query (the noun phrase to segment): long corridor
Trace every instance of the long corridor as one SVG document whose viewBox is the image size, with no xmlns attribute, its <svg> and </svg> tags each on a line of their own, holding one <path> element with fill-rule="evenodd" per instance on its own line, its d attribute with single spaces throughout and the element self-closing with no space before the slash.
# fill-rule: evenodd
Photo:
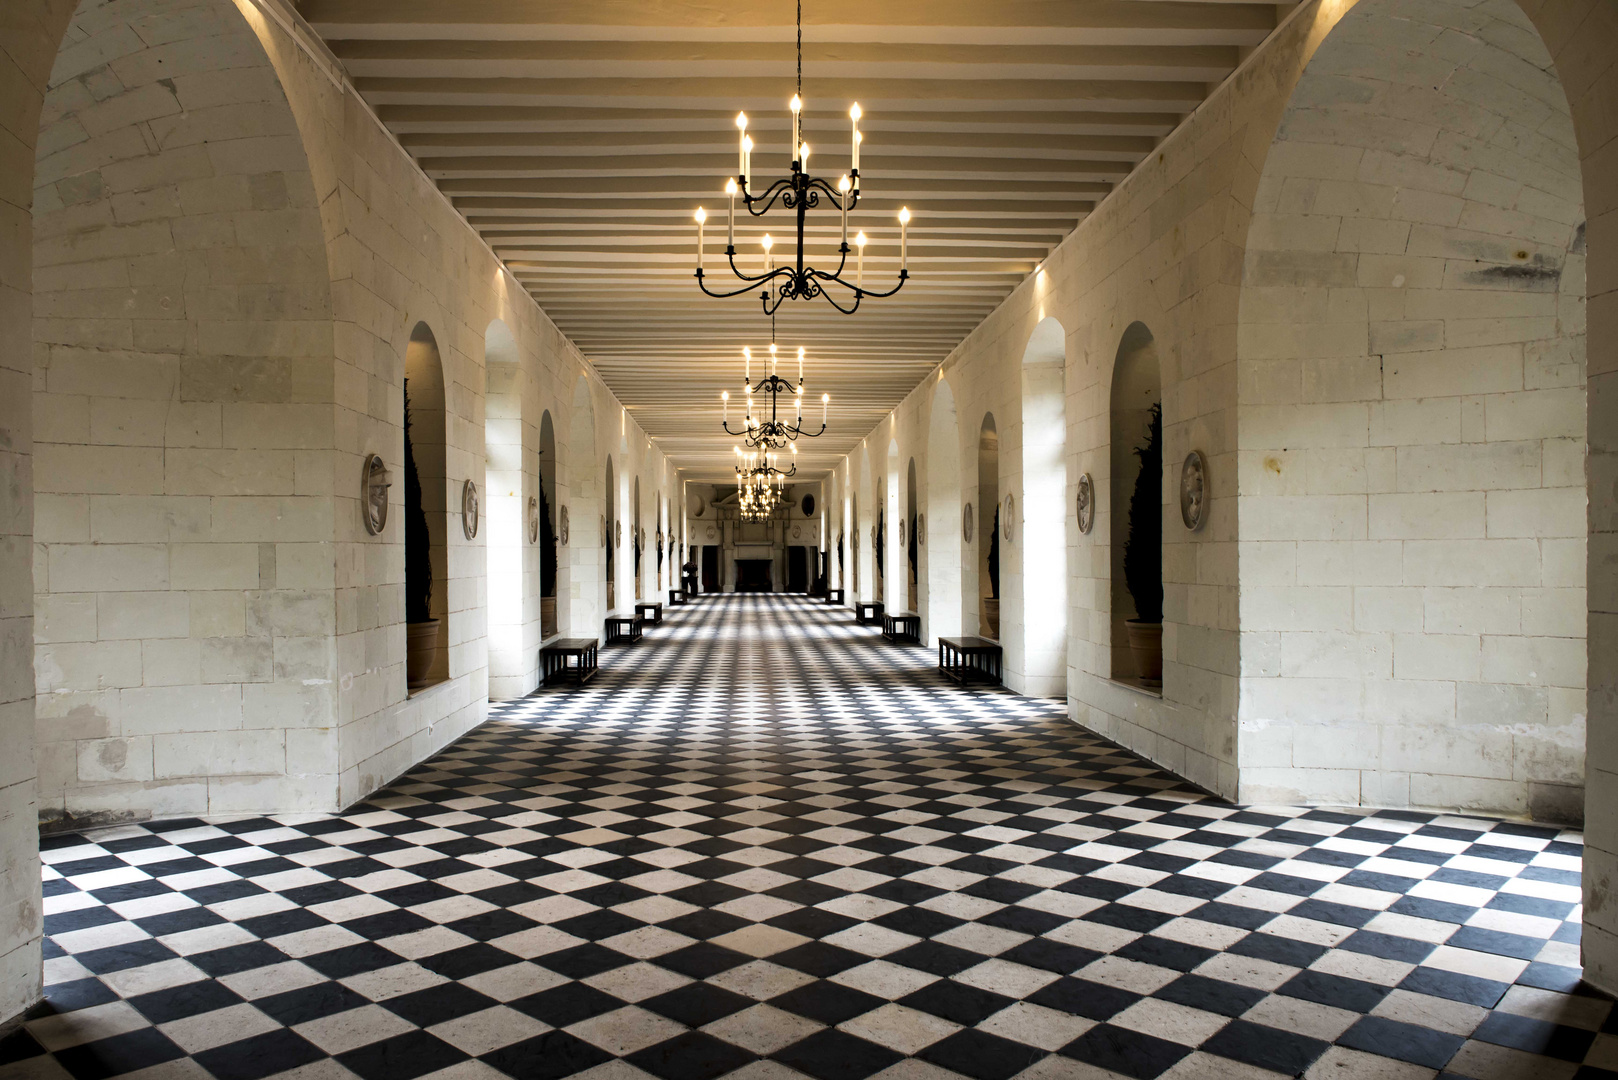
<svg viewBox="0 0 1618 1080">
<path fill-rule="evenodd" d="M 1212 799 L 1068 722 L 1061 704 L 946 683 L 927 649 L 890 646 L 843 611 L 793 597 L 715 596 L 669 612 L 637 647 L 608 649 L 596 681 L 498 706 L 488 723 L 344 815 L 160 821 L 44 840 L 46 999 L 0 1047 L 0 1078 L 454 1078 L 842 1080 L 1084 1080 L 1100 1077 L 1589 1078 L 1618 1075 L 1609 1000 L 1579 986 L 1581 836 L 1545 827 L 1408 811 L 1234 806 Z"/>
</svg>

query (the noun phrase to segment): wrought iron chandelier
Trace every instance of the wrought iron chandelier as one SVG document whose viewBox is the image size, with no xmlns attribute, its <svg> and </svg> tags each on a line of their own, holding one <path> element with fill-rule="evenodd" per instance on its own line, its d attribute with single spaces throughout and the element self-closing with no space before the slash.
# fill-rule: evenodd
<svg viewBox="0 0 1618 1080">
<path fill-rule="evenodd" d="M 781 503 L 784 495 L 785 480 L 796 473 L 795 461 L 785 472 L 775 466 L 776 454 L 768 449 L 747 453 L 738 446 L 736 452 L 738 459 L 736 469 L 738 488 L 738 507 L 742 521 L 759 521 L 767 519 Z M 791 452 L 797 453 L 794 445 Z"/>
<path fill-rule="evenodd" d="M 784 449 L 801 436 L 817 437 L 825 432 L 829 406 L 829 394 L 821 394 L 822 424 L 818 431 L 806 430 L 803 425 L 804 371 L 805 349 L 800 346 L 797 351 L 798 379 L 795 385 L 777 374 L 778 348 L 775 338 L 775 321 L 772 314 L 769 372 L 755 387 L 751 380 L 752 354 L 750 348 L 744 346 L 744 399 L 745 407 L 744 428 L 733 431 L 728 424 L 729 390 L 722 391 L 723 410 L 723 427 L 727 434 L 743 436 L 747 448 L 767 451 Z M 753 396 L 756 392 L 770 395 L 769 418 L 755 417 L 753 411 Z M 789 422 L 779 416 L 779 397 L 783 394 L 791 394 L 795 403 L 795 420 Z"/>
<path fill-rule="evenodd" d="M 892 297 L 907 282 L 907 228 L 911 213 L 906 206 L 899 211 L 901 268 L 897 285 L 885 292 L 869 290 L 863 287 L 863 265 L 867 238 L 862 230 L 856 237 L 855 280 L 851 283 L 842 276 L 849 262 L 848 215 L 860 202 L 861 108 L 856 101 L 849 111 L 852 127 L 850 171 L 839 179 L 835 189 L 825 180 L 809 175 L 810 145 L 802 139 L 802 1 L 797 0 L 797 91 L 789 105 L 792 117 L 791 169 L 788 176 L 776 180 L 757 196 L 750 189 L 752 140 L 747 134 L 747 115 L 739 112 L 736 121 L 739 132 L 738 174 L 728 179 L 725 190 L 729 198 L 726 259 L 741 287 L 728 291 L 715 291 L 707 286 L 703 264 L 705 209 L 699 206 L 695 213 L 698 239 L 696 277 L 704 294 L 724 298 L 761 290 L 761 304 L 766 314 L 773 314 L 784 300 L 823 297 L 838 311 L 852 315 L 865 297 Z M 763 271 L 752 275 L 737 267 L 735 241 L 736 196 L 740 192 L 746 214 L 761 218 L 779 202 L 784 209 L 796 211 L 796 263 L 776 267 L 769 233 L 762 236 Z M 820 206 L 822 198 L 841 213 L 841 237 L 838 268 L 829 272 L 806 264 L 805 231 L 807 211 Z M 829 290 L 833 284 L 848 290 L 850 295 L 841 299 Z"/>
</svg>

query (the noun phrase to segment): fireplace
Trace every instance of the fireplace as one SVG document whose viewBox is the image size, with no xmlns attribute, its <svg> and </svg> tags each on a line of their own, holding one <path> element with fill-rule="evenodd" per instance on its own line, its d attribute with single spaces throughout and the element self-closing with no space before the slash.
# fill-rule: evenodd
<svg viewBox="0 0 1618 1080">
<path fill-rule="evenodd" d="M 772 559 L 736 559 L 736 592 L 772 592 Z"/>
</svg>

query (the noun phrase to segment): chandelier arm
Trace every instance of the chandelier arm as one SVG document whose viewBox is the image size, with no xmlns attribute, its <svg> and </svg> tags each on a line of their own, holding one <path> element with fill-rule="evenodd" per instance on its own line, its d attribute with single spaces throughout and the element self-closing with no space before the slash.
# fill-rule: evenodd
<svg viewBox="0 0 1618 1080">
<path fill-rule="evenodd" d="M 726 253 L 729 264 L 734 274 L 741 280 L 749 282 L 755 285 L 770 281 L 784 274 L 789 277 L 793 276 L 794 272 L 790 266 L 777 267 L 760 275 L 750 275 L 740 270 L 735 261 L 736 256 L 733 244 L 727 248 Z M 739 293 L 728 293 L 727 296 L 739 295 Z"/>
<path fill-rule="evenodd" d="M 825 193 L 832 205 L 832 209 L 845 210 L 843 203 L 845 197 L 848 201 L 846 208 L 850 212 L 857 206 L 859 195 L 857 191 L 851 190 L 844 195 L 835 189 L 825 180 L 817 177 L 809 180 L 807 186 Z"/>
<path fill-rule="evenodd" d="M 850 315 L 856 312 L 864 294 L 862 290 L 850 287 L 854 294 L 853 304 L 846 306 L 838 302 L 829 289 L 820 289 L 820 296 L 842 314 Z M 837 280 L 839 284 L 848 284 L 840 279 L 831 279 Z"/>
<path fill-rule="evenodd" d="M 773 182 L 763 193 L 755 196 L 743 188 L 744 208 L 753 217 L 762 217 L 771 210 L 776 202 L 794 189 L 790 177 Z"/>
<path fill-rule="evenodd" d="M 810 272 L 827 281 L 833 281 L 853 291 L 856 295 L 856 306 L 860 298 L 865 297 L 881 298 L 890 297 L 900 291 L 908 279 L 908 269 L 901 269 L 898 282 L 893 289 L 885 291 L 877 291 L 860 286 L 851 285 L 841 278 L 818 271 L 811 270 Z M 822 289 L 823 294 L 827 291 Z M 839 310 L 843 310 L 839 305 Z"/>
<path fill-rule="evenodd" d="M 702 291 L 707 295 L 716 298 L 728 298 L 746 294 L 758 288 L 758 279 L 749 279 L 752 283 L 730 292 L 716 292 L 708 288 L 703 280 L 701 270 L 697 270 L 697 276 Z"/>
</svg>

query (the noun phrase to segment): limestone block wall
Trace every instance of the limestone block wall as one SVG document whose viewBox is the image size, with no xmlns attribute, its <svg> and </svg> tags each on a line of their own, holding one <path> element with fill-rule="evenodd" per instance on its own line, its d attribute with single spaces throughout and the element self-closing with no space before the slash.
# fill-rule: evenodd
<svg viewBox="0 0 1618 1080">
<path fill-rule="evenodd" d="M 1430 0 L 1418 9 L 1365 0 L 1333 27 L 1307 64 L 1263 166 L 1244 264 L 1239 343 L 1242 682 L 1242 799 L 1455 807 L 1563 820 L 1582 818 L 1585 728 L 1585 216 L 1573 119 L 1546 47 L 1513 0 Z"/>
<path fill-rule="evenodd" d="M 497 318 L 509 329 L 531 389 L 522 392 L 522 426 L 537 428 L 539 410 L 550 409 L 567 461 L 558 478 L 558 502 L 571 508 L 570 542 L 562 552 L 568 603 L 562 606 L 563 633 L 599 635 L 605 603 L 596 520 L 606 455 L 613 454 L 620 477 L 662 456 L 609 393 L 572 343 L 555 327 L 384 129 L 318 48 L 306 50 L 244 0 L 236 1 L 280 74 L 309 158 L 331 274 L 335 331 L 336 497 L 337 723 L 324 748 L 339 761 L 338 803 L 351 804 L 482 721 L 489 696 L 486 530 L 467 540 L 459 526 L 459 492 L 465 479 L 485 481 L 485 352 L 489 325 Z M 402 531 L 371 538 L 362 529 L 355 478 L 366 453 L 380 452 L 394 470 L 402 470 L 402 357 L 416 324 L 427 323 L 437 344 L 444 373 L 452 527 L 447 529 L 447 680 L 413 696 L 405 690 Z M 537 491 L 537 458 L 524 447 L 523 491 Z M 532 690 L 530 667 L 523 661 L 508 692 Z M 395 517 L 402 515 L 402 486 L 394 487 Z"/>
<path fill-rule="evenodd" d="M 5 748 L 0 760 L 0 1022 L 6 1022 L 38 998 L 41 991 L 41 892 L 38 859 L 33 657 L 32 529 L 34 516 L 31 395 L 31 337 L 32 333 L 30 207 L 34 153 L 44 92 L 56 49 L 73 8 L 67 0 L 32 0 L 6 9 L 0 23 L 0 121 L 0 228 L 9 239 L 0 251 L 0 747 Z"/>
<path fill-rule="evenodd" d="M 157 16 L 140 0 L 80 3 L 56 58 L 41 120 L 33 197 L 36 672 L 41 819 L 72 821 L 337 804 L 335 759 L 317 750 L 335 710 L 332 458 L 334 442 L 331 297 L 319 211 L 297 127 L 266 53 L 232 5 L 214 0 L 169 0 Z"/>
<path fill-rule="evenodd" d="M 489 694 L 489 556 L 514 555 L 516 576 L 499 584 L 515 605 L 515 641 L 499 693 L 524 694 L 537 683 L 539 553 L 522 528 L 520 509 L 538 488 L 538 417 L 549 408 L 566 458 L 558 472 L 558 502 L 594 516 L 595 476 L 610 446 L 652 501 L 668 487 L 666 462 L 576 352 L 382 128 L 317 47 L 303 48 L 246 0 L 84 0 L 65 35 L 42 122 L 34 203 L 33 423 L 41 431 L 34 561 L 42 813 L 48 820 L 338 808 L 372 791 L 483 719 Z M 416 695 L 404 688 L 403 355 L 417 330 L 433 342 L 443 396 L 444 491 L 433 493 L 446 679 Z M 560 561 L 579 602 L 568 605 L 565 631 L 598 634 L 603 593 L 592 529 L 574 528 Z M 395 472 L 389 525 L 377 538 L 363 529 L 360 465 L 374 451 Z M 517 513 L 489 499 L 486 353 L 496 340 L 494 444 L 515 440 L 506 472 Z M 470 479 L 482 488 L 484 519 L 473 538 L 461 529 L 461 484 Z M 490 529 L 515 533 L 490 548 Z"/>
</svg>

